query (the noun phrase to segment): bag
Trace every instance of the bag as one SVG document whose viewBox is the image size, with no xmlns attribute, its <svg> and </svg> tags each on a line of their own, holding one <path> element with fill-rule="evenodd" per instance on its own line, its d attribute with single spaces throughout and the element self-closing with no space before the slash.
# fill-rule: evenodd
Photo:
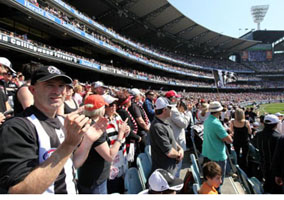
<svg viewBox="0 0 284 200">
<path fill-rule="evenodd" d="M 192 172 L 188 169 L 185 176 L 184 181 L 184 185 L 181 191 L 180 190 L 180 194 L 194 194 L 193 189 L 194 180 Z"/>
</svg>

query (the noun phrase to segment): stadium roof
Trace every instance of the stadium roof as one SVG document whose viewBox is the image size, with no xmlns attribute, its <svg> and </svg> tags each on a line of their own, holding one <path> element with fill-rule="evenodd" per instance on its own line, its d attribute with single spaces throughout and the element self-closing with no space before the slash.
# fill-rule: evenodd
<svg viewBox="0 0 284 200">
<path fill-rule="evenodd" d="M 180 51 L 187 54 L 193 54 L 213 56 L 227 56 L 231 54 L 239 52 L 258 43 L 257 41 L 235 38 L 220 34 L 210 30 L 198 24 L 181 13 L 166 0 L 98 0 L 94 1 L 84 0 L 69 0 L 68 2 L 81 11 L 85 13 L 94 19 L 108 27 L 112 27 L 115 31 L 123 35 L 136 39 L 149 46 L 161 47 L 173 51 Z"/>
<path fill-rule="evenodd" d="M 269 31 L 265 30 L 256 30 L 258 31 L 249 32 L 239 38 L 246 39 L 255 40 L 260 41 L 267 44 L 271 44 L 275 42 L 284 37 L 284 31 L 280 31 L 272 30 Z"/>
</svg>

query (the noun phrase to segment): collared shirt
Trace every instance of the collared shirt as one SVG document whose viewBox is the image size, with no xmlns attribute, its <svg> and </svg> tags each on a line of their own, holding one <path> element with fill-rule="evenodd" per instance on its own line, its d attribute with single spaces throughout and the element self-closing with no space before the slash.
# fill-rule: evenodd
<svg viewBox="0 0 284 200">
<path fill-rule="evenodd" d="M 213 161 L 223 161 L 227 159 L 226 151 L 226 147 L 224 142 L 221 140 L 228 136 L 228 134 L 224 128 L 220 120 L 211 114 L 205 121 L 204 124 L 204 139 L 202 147 L 202 155 L 208 158 Z"/>
<path fill-rule="evenodd" d="M 151 146 L 152 164 L 152 172 L 156 169 L 161 168 L 166 170 L 172 173 L 175 171 L 176 165 L 177 164 L 176 159 L 172 158 L 169 158 L 167 155 L 173 147 L 176 151 L 177 149 L 177 145 L 175 140 L 174 137 L 173 131 L 170 125 L 155 117 L 151 125 L 150 130 L 150 142 Z"/>
</svg>

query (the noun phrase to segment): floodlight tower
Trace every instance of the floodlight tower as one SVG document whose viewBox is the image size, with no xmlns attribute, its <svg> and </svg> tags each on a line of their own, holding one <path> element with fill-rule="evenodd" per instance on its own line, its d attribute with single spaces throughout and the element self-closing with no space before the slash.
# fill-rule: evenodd
<svg viewBox="0 0 284 200">
<path fill-rule="evenodd" d="M 268 10 L 269 6 L 270 5 L 261 5 L 257 6 L 252 6 L 251 9 L 251 13 L 253 17 L 254 21 L 257 25 L 257 30 L 260 30 L 260 24 L 263 20 Z"/>
</svg>

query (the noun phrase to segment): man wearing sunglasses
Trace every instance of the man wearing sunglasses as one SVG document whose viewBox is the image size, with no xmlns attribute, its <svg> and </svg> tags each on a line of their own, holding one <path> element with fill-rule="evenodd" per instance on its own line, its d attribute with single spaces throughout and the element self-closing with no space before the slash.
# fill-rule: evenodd
<svg viewBox="0 0 284 200">
<path fill-rule="evenodd" d="M 159 168 L 165 169 L 173 175 L 175 175 L 177 168 L 177 164 L 183 159 L 184 153 L 182 148 L 178 144 L 174 138 L 174 134 L 172 129 L 170 125 L 166 121 L 171 115 L 171 108 L 176 105 L 169 104 L 169 101 L 163 97 L 159 97 L 155 104 L 155 116 L 150 128 L 150 142 L 151 146 L 152 164 L 152 172 Z"/>
</svg>

